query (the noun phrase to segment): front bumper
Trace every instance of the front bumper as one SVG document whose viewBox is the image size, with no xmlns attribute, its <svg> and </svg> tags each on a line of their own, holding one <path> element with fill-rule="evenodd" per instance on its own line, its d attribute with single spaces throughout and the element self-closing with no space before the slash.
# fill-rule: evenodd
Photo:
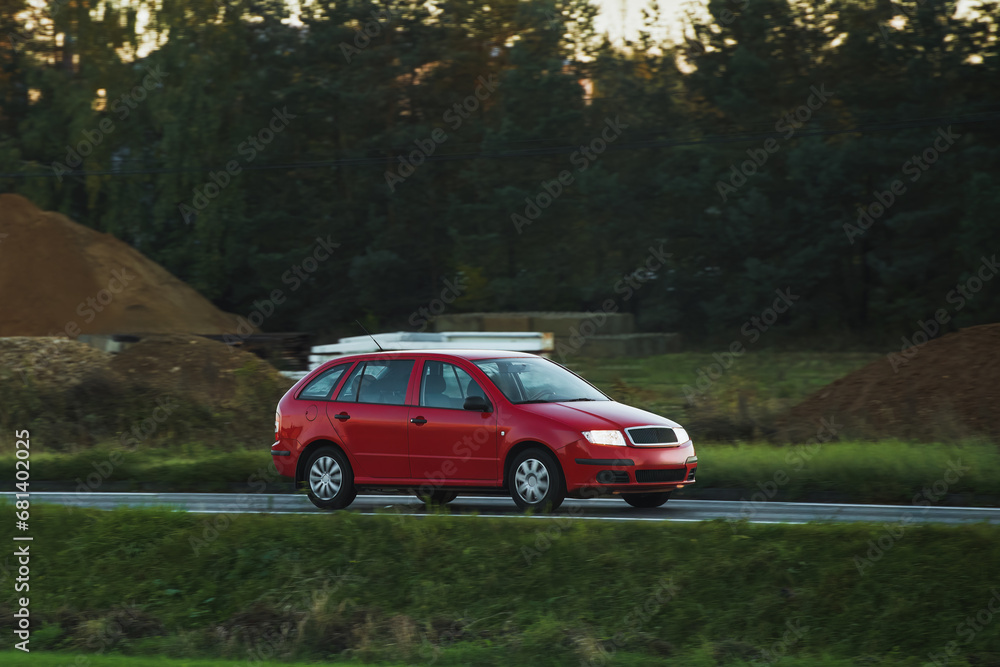
<svg viewBox="0 0 1000 667">
<path fill-rule="evenodd" d="M 611 494 L 618 493 L 664 491 L 680 488 L 695 482 L 697 460 L 692 442 L 687 442 L 675 447 L 651 447 L 594 445 L 584 440 L 579 440 L 561 450 L 562 465 L 566 478 L 567 491 L 571 496 L 580 494 L 585 490 Z"/>
</svg>

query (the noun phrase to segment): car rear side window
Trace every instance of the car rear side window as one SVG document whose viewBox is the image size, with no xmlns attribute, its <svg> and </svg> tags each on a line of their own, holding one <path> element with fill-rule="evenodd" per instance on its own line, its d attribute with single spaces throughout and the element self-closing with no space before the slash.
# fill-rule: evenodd
<svg viewBox="0 0 1000 667">
<path fill-rule="evenodd" d="M 307 385 L 299 394 L 298 398 L 304 400 L 329 400 L 332 391 L 350 364 L 340 364 L 320 374 Z"/>
<path fill-rule="evenodd" d="M 351 373 L 338 394 L 337 401 L 399 405 L 404 404 L 409 380 L 415 360 L 409 360 L 374 360 L 359 363 Z"/>
</svg>

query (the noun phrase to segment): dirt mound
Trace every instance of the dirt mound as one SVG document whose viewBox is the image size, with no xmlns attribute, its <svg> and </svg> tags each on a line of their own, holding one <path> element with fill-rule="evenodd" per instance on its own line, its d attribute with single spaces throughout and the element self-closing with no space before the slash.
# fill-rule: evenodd
<svg viewBox="0 0 1000 667">
<path fill-rule="evenodd" d="M 0 336 L 39 336 L 122 333 L 176 333 L 217 334 L 236 331 L 236 316 L 222 312 L 192 288 L 124 242 L 76 223 L 58 213 L 41 211 L 25 198 L 15 194 L 0 194 L 0 294 L 4 302 L 0 314 Z"/>
<path fill-rule="evenodd" d="M 0 338 L 0 451 L 12 452 L 14 430 L 30 428 L 32 437 L 52 452 L 105 443 L 128 445 L 120 438 L 132 436 L 140 426 L 143 442 L 155 435 L 156 442 L 174 443 L 203 442 L 222 448 L 265 442 L 273 435 L 273 412 L 279 398 L 293 383 L 272 366 L 251 353 L 233 349 L 223 343 L 196 336 L 163 334 L 148 336 L 117 354 L 110 354 L 64 338 L 38 337 Z M 166 419 L 153 410 L 166 406 L 170 408 Z"/>
<path fill-rule="evenodd" d="M 7 376 L 24 382 L 29 376 L 37 385 L 45 387 L 65 387 L 79 384 L 89 377 L 108 373 L 111 355 L 79 342 L 63 338 L 33 337 L 0 338 L 0 377 Z"/>
<path fill-rule="evenodd" d="M 223 343 L 197 336 L 173 335 L 155 335 L 146 337 L 110 358 L 110 369 L 127 384 L 141 384 L 171 396 L 183 396 L 192 401 L 215 406 L 231 404 L 240 401 L 241 392 L 260 387 L 279 387 L 286 390 L 293 382 L 282 375 L 272 366 L 251 353 L 233 348 Z"/>
<path fill-rule="evenodd" d="M 194 402 L 218 405 L 235 396 L 238 385 L 290 387 L 293 382 L 268 363 L 255 355 L 203 337 L 174 334 L 147 335 L 118 354 L 109 354 L 79 342 L 62 338 L 40 337 L 22 337 L 0 338 L 0 376 L 23 381 L 27 378 L 41 388 L 65 388 L 101 376 L 131 389 L 143 387 L 188 398 Z M 243 383 L 237 381 L 241 375 Z"/>
<path fill-rule="evenodd" d="M 984 435 L 996 439 L 1000 438 L 1000 353 L 1000 323 L 964 329 L 874 362 L 820 389 L 791 410 L 778 423 L 780 436 L 796 441 L 817 437 L 824 420 L 835 425 L 838 437 L 883 438 L 902 438 L 922 441 L 959 438 Z"/>
</svg>

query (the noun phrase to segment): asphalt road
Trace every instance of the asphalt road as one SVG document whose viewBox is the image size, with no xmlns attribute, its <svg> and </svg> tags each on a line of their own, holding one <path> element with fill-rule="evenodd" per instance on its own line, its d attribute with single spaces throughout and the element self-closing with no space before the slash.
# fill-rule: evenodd
<svg viewBox="0 0 1000 667">
<path fill-rule="evenodd" d="M 1000 508 L 831 504 L 772 502 L 752 503 L 698 500 L 670 500 L 662 508 L 641 510 L 632 508 L 619 498 L 567 500 L 555 514 L 534 516 L 538 521 L 569 517 L 575 520 L 652 521 L 700 521 L 716 519 L 733 520 L 744 519 L 756 523 L 804 523 L 812 521 L 830 522 L 923 523 L 960 524 L 982 522 L 1000 524 Z M 32 503 L 49 503 L 106 509 L 122 506 L 167 506 L 194 513 L 322 513 L 303 495 L 279 494 L 116 493 L 33 492 L 29 495 Z M 349 508 L 362 514 L 421 515 L 425 513 L 422 503 L 412 496 L 398 495 L 361 495 Z M 467 496 L 459 498 L 448 505 L 450 513 L 464 516 L 515 517 L 522 516 L 508 497 Z M 5 492 L 0 495 L 7 503 L 14 503 L 14 492 Z"/>
</svg>

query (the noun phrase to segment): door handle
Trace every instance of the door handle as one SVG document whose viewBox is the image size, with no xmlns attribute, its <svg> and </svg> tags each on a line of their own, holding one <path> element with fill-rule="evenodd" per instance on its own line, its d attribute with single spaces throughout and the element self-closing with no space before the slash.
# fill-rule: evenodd
<svg viewBox="0 0 1000 667">
<path fill-rule="evenodd" d="M 428 420 L 422 417 L 411 418 L 410 422 L 414 424 L 421 425 L 427 423 Z"/>
<path fill-rule="evenodd" d="M 350 415 L 346 412 L 342 412 L 342 413 L 335 415 L 334 414 L 334 418 L 341 421 L 345 421 L 350 419 Z"/>
</svg>

